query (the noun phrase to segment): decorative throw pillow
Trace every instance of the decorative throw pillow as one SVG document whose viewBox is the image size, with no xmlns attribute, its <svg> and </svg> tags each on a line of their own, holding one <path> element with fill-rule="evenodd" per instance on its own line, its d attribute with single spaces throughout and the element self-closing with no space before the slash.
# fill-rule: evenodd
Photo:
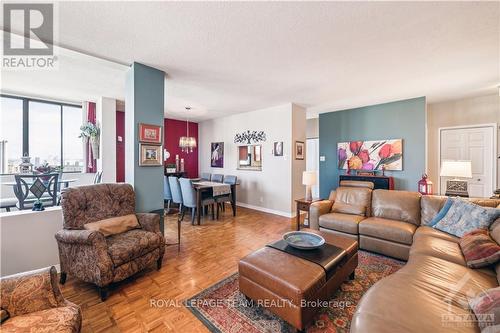
<svg viewBox="0 0 500 333">
<path fill-rule="evenodd" d="M 137 218 L 135 214 L 130 214 L 123 216 L 115 217 L 102 220 L 95 222 L 85 224 L 84 228 L 88 230 L 93 230 L 101 232 L 106 237 L 117 234 L 125 232 L 130 230 L 135 229 L 140 227 Z"/>
<path fill-rule="evenodd" d="M 476 317 L 478 321 L 478 325 L 480 328 L 482 333 L 488 333 L 499 332 L 500 328 L 500 287 L 495 287 L 497 288 L 488 289 L 481 292 L 475 297 L 468 300 L 470 306 Z"/>
<path fill-rule="evenodd" d="M 448 212 L 453 202 L 452 198 L 448 198 L 443 206 L 436 216 L 429 222 L 428 226 L 432 227 L 440 221 Z"/>
<path fill-rule="evenodd" d="M 435 224 L 432 227 L 441 231 L 460 237 L 467 233 L 476 229 L 487 229 L 500 215 L 500 209 L 492 208 L 485 208 L 467 201 L 460 198 L 451 198 L 452 202 L 451 206 L 443 218 Z"/>
<path fill-rule="evenodd" d="M 500 260 L 500 246 L 490 237 L 487 229 L 477 229 L 463 236 L 460 240 L 459 244 L 468 266 L 472 268 L 480 268 L 494 264 Z"/>
<path fill-rule="evenodd" d="M 359 215 L 364 216 L 366 212 L 366 207 L 362 205 L 351 204 L 347 204 L 338 202 L 334 202 L 334 204 L 332 208 L 332 211 L 336 213 L 341 213 L 355 215 Z"/>
</svg>

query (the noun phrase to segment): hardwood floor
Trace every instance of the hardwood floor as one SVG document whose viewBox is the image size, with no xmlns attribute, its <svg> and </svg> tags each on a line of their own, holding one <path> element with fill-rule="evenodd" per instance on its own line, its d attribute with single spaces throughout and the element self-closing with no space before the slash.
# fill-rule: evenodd
<svg viewBox="0 0 500 333">
<path fill-rule="evenodd" d="M 204 325 L 182 305 L 182 301 L 194 295 L 237 271 L 237 263 L 240 258 L 274 240 L 278 239 L 284 232 L 295 229 L 295 220 L 239 207 L 237 217 L 232 217 L 231 210 L 227 209 L 219 221 L 213 221 L 208 218 L 202 219 L 202 226 L 192 226 L 188 217 L 183 221 L 180 252 L 177 245 L 167 246 L 162 268 L 158 271 L 153 267 L 110 288 L 110 297 L 105 302 L 101 302 L 95 286 L 81 282 L 69 276 L 65 285 L 61 286 L 64 296 L 69 300 L 81 306 L 83 314 L 83 332 L 208 332 Z M 165 222 L 167 243 L 176 243 L 177 231 L 176 215 L 168 215 Z M 151 302 L 161 305 L 168 301 L 167 306 L 152 306 Z M 169 306 L 176 301 L 179 306 Z"/>
</svg>

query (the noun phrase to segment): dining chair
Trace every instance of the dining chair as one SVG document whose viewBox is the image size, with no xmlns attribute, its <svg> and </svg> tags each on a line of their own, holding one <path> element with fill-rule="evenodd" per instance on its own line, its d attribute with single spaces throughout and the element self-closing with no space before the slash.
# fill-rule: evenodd
<svg viewBox="0 0 500 333">
<path fill-rule="evenodd" d="M 172 197 L 172 202 L 179 205 L 179 217 L 181 213 L 183 208 L 183 198 L 180 187 L 179 180 L 177 177 L 173 176 L 169 176 L 168 178 L 168 182 L 169 184 Z"/>
<path fill-rule="evenodd" d="M 213 174 L 211 178 L 212 183 L 213 182 L 222 183 L 224 178 L 224 175 L 220 174 Z"/>
<path fill-rule="evenodd" d="M 210 181 L 211 179 L 211 173 L 202 173 L 201 175 L 201 179 L 204 180 Z"/>
<path fill-rule="evenodd" d="M 183 208 L 187 208 L 191 208 L 191 221 L 194 226 L 194 224 L 196 213 L 200 214 L 203 212 L 203 208 L 207 206 L 211 206 L 212 212 L 212 219 L 215 219 L 215 214 L 214 207 L 215 201 L 213 197 L 207 198 L 202 198 L 201 203 L 200 211 L 197 212 L 198 207 L 197 206 L 197 199 L 195 190 L 192 183 L 192 180 L 187 178 L 180 178 L 179 181 L 183 199 Z M 183 218 L 185 213 L 185 209 L 183 209 L 181 216 L 181 221 Z"/>
<path fill-rule="evenodd" d="M 40 201 L 44 202 L 44 206 L 56 206 L 58 201 L 59 173 L 52 173 L 54 174 L 31 175 L 14 175 L 16 184 L 14 187 L 14 193 L 17 197 L 19 210 L 32 209 L 35 202 Z"/>
<path fill-rule="evenodd" d="M 216 199 L 217 207 L 217 219 L 219 215 L 219 206 L 221 206 L 223 212 L 224 210 L 225 212 L 225 203 L 228 202 L 232 203 L 232 193 L 214 198 Z M 237 181 L 237 176 L 230 175 L 226 175 L 224 178 L 224 183 L 230 185 L 236 185 Z"/>
<path fill-rule="evenodd" d="M 102 171 L 97 171 L 94 176 L 93 183 L 93 184 L 97 184 L 102 183 Z"/>
<path fill-rule="evenodd" d="M 166 211 L 167 215 L 170 211 L 170 207 L 172 200 L 172 194 L 169 183 L 168 176 L 164 176 L 164 205 L 165 203 L 167 204 Z"/>
</svg>

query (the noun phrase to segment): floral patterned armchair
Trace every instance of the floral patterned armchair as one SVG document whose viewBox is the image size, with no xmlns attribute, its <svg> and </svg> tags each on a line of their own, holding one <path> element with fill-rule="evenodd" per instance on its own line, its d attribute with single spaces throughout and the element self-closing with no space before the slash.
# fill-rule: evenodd
<svg viewBox="0 0 500 333">
<path fill-rule="evenodd" d="M 67 273 L 86 282 L 95 283 L 99 288 L 101 299 L 106 300 L 108 287 L 111 283 L 123 280 L 156 262 L 157 268 L 161 268 L 165 247 L 165 240 L 159 228 L 160 218 L 158 214 L 144 213 L 135 213 L 135 195 L 132 186 L 127 184 L 98 184 L 64 189 L 62 193 L 62 206 L 64 222 L 64 229 L 57 232 L 55 236 L 58 243 L 61 269 L 60 283 L 65 284 Z M 136 214 L 140 227 L 126 232 L 106 237 L 101 232 L 83 229 L 85 224 L 128 214 Z"/>
<path fill-rule="evenodd" d="M 82 320 L 80 308 L 76 305 L 64 299 L 59 289 L 57 282 L 57 273 L 55 267 L 48 268 L 14 275 L 5 277 L 0 280 L 1 296 L 1 305 L 2 317 L 8 317 L 0 326 L 0 332 L 80 332 Z"/>
</svg>

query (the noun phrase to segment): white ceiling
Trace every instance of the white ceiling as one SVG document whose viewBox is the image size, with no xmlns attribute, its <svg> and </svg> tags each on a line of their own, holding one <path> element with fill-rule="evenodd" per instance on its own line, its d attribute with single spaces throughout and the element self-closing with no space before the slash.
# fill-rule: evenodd
<svg viewBox="0 0 500 333">
<path fill-rule="evenodd" d="M 168 74 L 166 86 L 166 115 L 172 117 L 183 117 L 185 104 L 192 106 L 192 115 L 197 121 L 292 102 L 306 106 L 310 117 L 318 113 L 424 95 L 432 102 L 494 92 L 500 81 L 500 2 L 139 2 L 65 2 L 59 4 L 59 38 L 61 46 L 125 64 L 137 61 L 163 70 Z M 109 79 L 90 80 L 91 84 L 114 85 L 118 76 L 108 74 Z M 117 90 L 118 84 L 110 91 L 121 95 L 112 97 L 123 98 L 122 86 Z M 99 70 L 91 70 L 90 76 L 99 76 Z"/>
</svg>

